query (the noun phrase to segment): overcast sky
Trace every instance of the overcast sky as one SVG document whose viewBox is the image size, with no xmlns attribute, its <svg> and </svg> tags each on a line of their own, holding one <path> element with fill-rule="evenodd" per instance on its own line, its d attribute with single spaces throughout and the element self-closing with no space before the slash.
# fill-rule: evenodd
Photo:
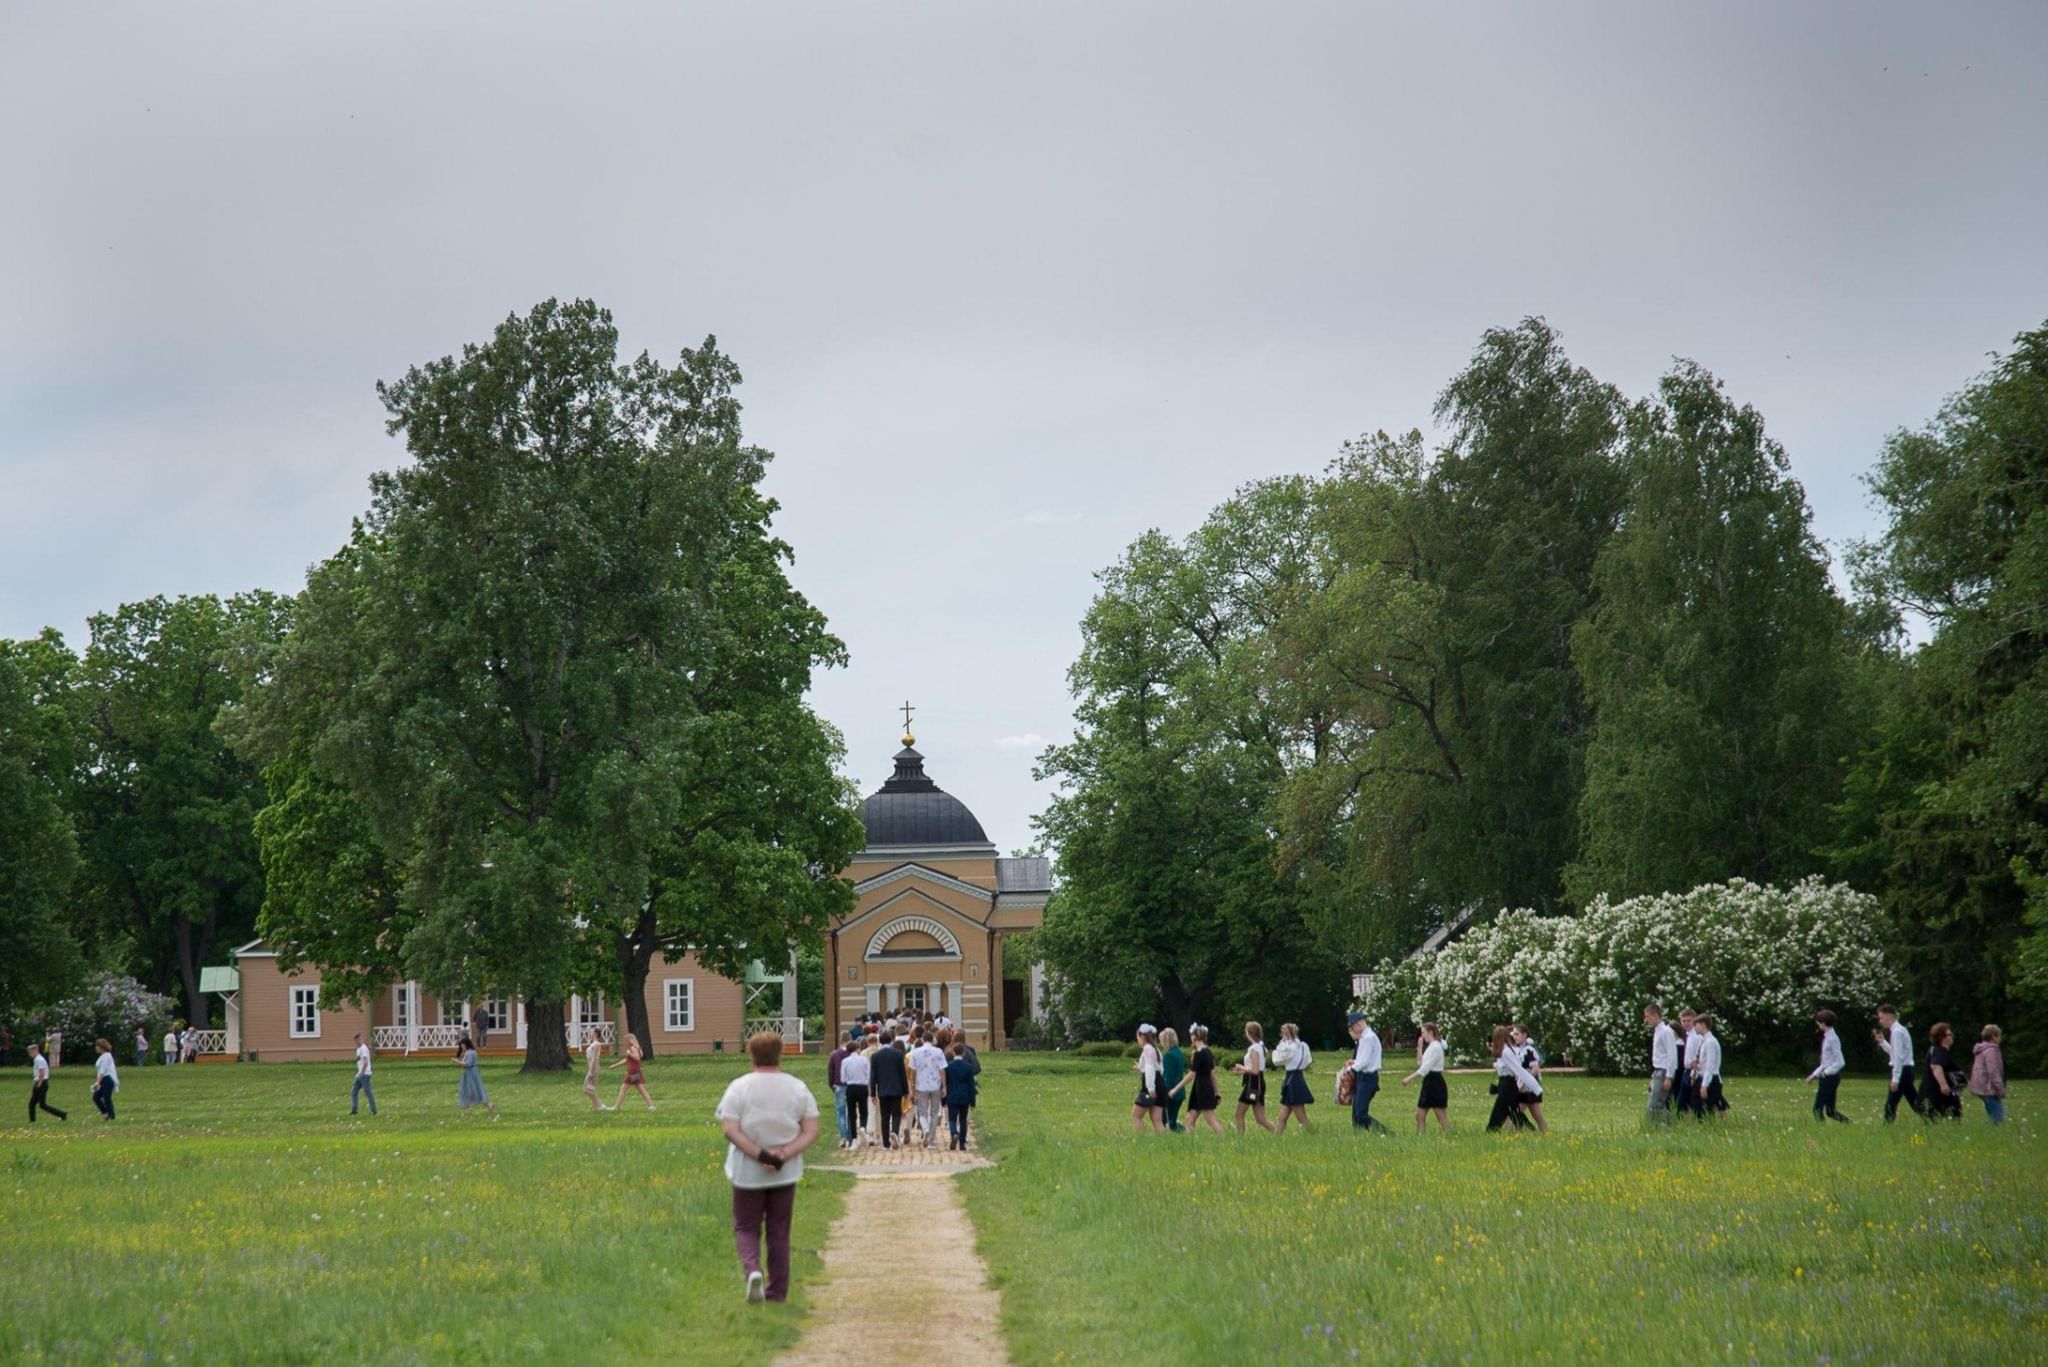
<svg viewBox="0 0 2048 1367">
<path fill-rule="evenodd" d="M 612 309 L 630 346 L 668 356 L 714 332 L 744 368 L 749 435 L 767 447 L 797 580 L 852 648 L 852 664 L 816 688 L 864 789 L 885 778 L 906 695 L 934 778 L 969 803 L 1004 849 L 1029 841 L 1035 750 L 1071 726 L 1064 676 L 1096 571 L 1148 525 L 1183 533 L 1243 481 L 1323 467 L 1347 435 L 1419 425 L 1484 328 L 1543 313 L 1580 363 L 1638 395 L 1677 354 L 1712 368 L 1783 440 L 1831 545 L 1874 527 L 1859 477 L 1888 430 L 1918 423 L 2015 333 L 2048 317 L 2048 4 L 979 5 L 353 3 L 0 6 L 0 636 L 56 626 L 79 645 L 89 613 L 150 595 L 296 589 L 367 503 L 366 474 L 402 460 L 371 388 L 549 296 L 590 296 Z"/>
</svg>

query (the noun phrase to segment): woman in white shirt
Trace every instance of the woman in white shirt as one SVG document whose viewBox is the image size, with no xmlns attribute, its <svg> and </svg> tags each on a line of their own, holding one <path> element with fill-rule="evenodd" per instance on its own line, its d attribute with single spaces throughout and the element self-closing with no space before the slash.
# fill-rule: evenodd
<svg viewBox="0 0 2048 1367">
<path fill-rule="evenodd" d="M 115 1120 L 114 1094 L 118 1087 L 118 1075 L 112 1045 L 104 1037 L 94 1041 L 97 1053 L 96 1068 L 96 1080 L 92 1094 L 93 1102 L 107 1121 Z"/>
<path fill-rule="evenodd" d="M 1438 1025 L 1426 1022 L 1421 1025 L 1420 1054 L 1417 1068 L 1402 1080 L 1404 1084 L 1420 1078 L 1422 1082 L 1416 1114 L 1416 1128 L 1418 1135 L 1425 1132 L 1430 1114 L 1434 1112 L 1440 1131 L 1447 1132 L 1447 1084 L 1445 1074 L 1445 1050 Z"/>
<path fill-rule="evenodd" d="M 1266 1071 L 1267 1058 L 1263 1038 L 1262 1026 L 1257 1021 L 1247 1021 L 1243 1029 L 1248 1045 L 1242 1061 L 1231 1070 L 1242 1076 L 1243 1080 L 1235 1121 L 1237 1132 L 1243 1133 L 1246 1113 L 1251 1112 L 1257 1123 L 1270 1132 L 1277 1129 L 1265 1115 Z"/>
<path fill-rule="evenodd" d="M 1280 1028 L 1281 1037 L 1274 1050 L 1274 1061 L 1283 1071 L 1282 1103 L 1283 1112 L 1277 1128 L 1283 1134 L 1291 1117 L 1299 1119 L 1302 1128 L 1309 1128 L 1307 1107 L 1315 1101 L 1306 1081 L 1306 1073 L 1312 1062 L 1312 1055 L 1293 1023 L 1285 1023 Z"/>
<path fill-rule="evenodd" d="M 1520 1051 L 1512 1045 L 1509 1027 L 1496 1026 L 1488 1046 L 1495 1059 L 1495 1101 L 1486 1129 L 1495 1131 L 1510 1123 L 1518 1129 L 1527 1128 L 1521 1112 L 1521 1107 L 1530 1094 L 1540 1099 L 1540 1087 L 1521 1062 Z"/>
<path fill-rule="evenodd" d="M 1141 1133 L 1150 1130 L 1164 1131 L 1158 1116 L 1164 1101 L 1160 1088 L 1162 1061 L 1157 1045 L 1157 1033 L 1154 1026 L 1145 1023 L 1138 1028 L 1137 1041 L 1140 1046 L 1140 1055 L 1133 1068 L 1140 1073 L 1140 1084 L 1132 1114 L 1135 1129 Z"/>
<path fill-rule="evenodd" d="M 780 1070 L 783 1042 L 779 1034 L 761 1031 L 746 1041 L 752 1069 L 729 1085 L 715 1112 L 729 1145 L 725 1171 L 732 1188 L 735 1245 L 746 1280 L 746 1301 L 784 1302 L 789 1291 L 791 1231 L 796 1186 L 802 1174 L 802 1154 L 820 1134 L 820 1113 L 812 1093 L 800 1080 Z"/>
</svg>

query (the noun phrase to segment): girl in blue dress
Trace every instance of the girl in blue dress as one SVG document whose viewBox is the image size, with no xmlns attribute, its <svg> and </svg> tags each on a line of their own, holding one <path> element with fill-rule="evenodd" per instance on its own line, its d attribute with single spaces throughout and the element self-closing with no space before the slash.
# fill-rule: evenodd
<svg viewBox="0 0 2048 1367">
<path fill-rule="evenodd" d="M 458 1096 L 460 1106 L 465 1110 L 479 1105 L 495 1113 L 495 1107 L 488 1099 L 481 1077 L 478 1053 L 471 1039 L 465 1036 L 458 1043 L 457 1061 L 462 1070 Z"/>
</svg>

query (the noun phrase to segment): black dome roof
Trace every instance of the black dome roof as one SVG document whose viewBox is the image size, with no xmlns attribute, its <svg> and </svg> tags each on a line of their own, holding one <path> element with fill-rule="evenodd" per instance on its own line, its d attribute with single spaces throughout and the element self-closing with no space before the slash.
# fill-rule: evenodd
<svg viewBox="0 0 2048 1367">
<path fill-rule="evenodd" d="M 895 755 L 895 773 L 881 789 L 864 800 L 863 811 L 868 847 L 962 845 L 988 846 L 989 842 L 979 822 L 962 802 L 940 789 L 923 771 L 923 756 L 908 745 Z"/>
</svg>

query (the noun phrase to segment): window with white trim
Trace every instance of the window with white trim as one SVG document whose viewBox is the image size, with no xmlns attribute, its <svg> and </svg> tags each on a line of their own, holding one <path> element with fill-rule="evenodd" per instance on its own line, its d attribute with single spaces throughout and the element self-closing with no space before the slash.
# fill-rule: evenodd
<svg viewBox="0 0 2048 1367">
<path fill-rule="evenodd" d="M 511 1028 L 511 1010 L 509 998 L 504 997 L 494 997 L 477 1004 L 477 1009 L 488 1013 L 491 1030 L 506 1030 Z"/>
<path fill-rule="evenodd" d="M 672 1032 L 691 1031 L 694 1027 L 693 979 L 668 979 L 664 981 L 665 1029 Z"/>
<path fill-rule="evenodd" d="M 586 1028 L 602 1024 L 606 1020 L 603 996 L 586 996 L 579 999 L 577 1024 Z"/>
<path fill-rule="evenodd" d="M 905 985 L 902 989 L 902 1007 L 908 1014 L 921 1015 L 926 1007 L 926 988 L 922 985 Z"/>
<path fill-rule="evenodd" d="M 412 984 L 401 982 L 393 986 L 393 1023 L 396 1028 L 405 1029 L 411 1026 L 413 1019 L 413 1003 Z"/>
<path fill-rule="evenodd" d="M 318 985 L 294 986 L 290 987 L 290 1038 L 318 1038 L 320 1034 L 319 989 Z"/>
</svg>

